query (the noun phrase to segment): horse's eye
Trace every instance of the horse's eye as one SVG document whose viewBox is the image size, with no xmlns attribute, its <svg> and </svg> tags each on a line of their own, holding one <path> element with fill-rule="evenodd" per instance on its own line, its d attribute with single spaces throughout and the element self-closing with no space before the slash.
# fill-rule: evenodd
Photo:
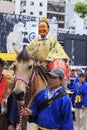
<svg viewBox="0 0 87 130">
<path fill-rule="evenodd" d="M 16 64 L 13 68 L 14 72 L 16 69 Z"/>
<path fill-rule="evenodd" d="M 31 65 L 27 68 L 30 69 L 32 68 L 32 65 Z"/>
</svg>

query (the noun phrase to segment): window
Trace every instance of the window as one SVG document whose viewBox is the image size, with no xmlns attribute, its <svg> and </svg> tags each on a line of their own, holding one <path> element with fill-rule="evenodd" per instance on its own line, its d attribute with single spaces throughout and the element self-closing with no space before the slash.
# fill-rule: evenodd
<svg viewBox="0 0 87 130">
<path fill-rule="evenodd" d="M 64 24 L 60 23 L 59 23 L 58 27 L 60 28 L 64 28 Z"/>
<path fill-rule="evenodd" d="M 30 5 L 34 5 L 34 2 L 32 1 L 31 0 Z"/>
<path fill-rule="evenodd" d="M 43 6 L 43 4 L 44 3 L 40 2 L 39 6 Z"/>
<path fill-rule="evenodd" d="M 31 12 L 30 11 L 30 15 L 33 15 L 35 13 Z"/>
<path fill-rule="evenodd" d="M 40 10 L 39 15 L 42 15 L 44 13 L 41 11 Z"/>
</svg>

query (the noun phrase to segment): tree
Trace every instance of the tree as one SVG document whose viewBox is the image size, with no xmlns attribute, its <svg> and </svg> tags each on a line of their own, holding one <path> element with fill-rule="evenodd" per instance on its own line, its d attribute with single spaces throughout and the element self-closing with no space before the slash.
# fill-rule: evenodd
<svg viewBox="0 0 87 130">
<path fill-rule="evenodd" d="M 86 4 L 82 2 L 79 2 L 75 4 L 74 11 L 79 14 L 81 18 L 83 18 L 87 16 L 87 4 Z"/>
</svg>

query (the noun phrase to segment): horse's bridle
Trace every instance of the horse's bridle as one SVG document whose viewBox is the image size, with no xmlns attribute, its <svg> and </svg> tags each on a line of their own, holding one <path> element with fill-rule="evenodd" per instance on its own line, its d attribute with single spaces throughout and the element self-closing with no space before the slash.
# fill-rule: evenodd
<svg viewBox="0 0 87 130">
<path fill-rule="evenodd" d="M 28 85 L 28 80 L 27 82 L 24 78 L 20 77 L 15 78 L 17 77 L 15 77 L 14 79 L 15 83 L 17 80 L 20 80 L 24 82 L 27 87 Z"/>
<path fill-rule="evenodd" d="M 23 77 L 15 77 L 14 79 L 14 83 L 19 80 L 22 80 L 20 81 L 24 82 L 26 89 L 29 90 L 32 82 L 34 81 L 35 77 L 35 70 L 34 72 L 35 68 L 34 70 L 36 63 L 34 60 L 33 69 L 30 79 L 28 80 L 30 81 L 26 81 Z"/>
</svg>

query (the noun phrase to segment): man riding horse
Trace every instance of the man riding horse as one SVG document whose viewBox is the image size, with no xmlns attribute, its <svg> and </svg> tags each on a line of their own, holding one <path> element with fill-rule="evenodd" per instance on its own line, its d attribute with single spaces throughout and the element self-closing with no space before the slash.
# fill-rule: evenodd
<svg viewBox="0 0 87 130">
<path fill-rule="evenodd" d="M 64 67 L 61 69 L 64 69 L 68 67 L 66 64 L 67 63 L 69 59 L 68 55 L 67 55 L 62 47 L 59 43 L 55 38 L 47 38 L 47 36 L 49 32 L 49 26 L 47 18 L 43 17 L 42 18 L 39 23 L 38 26 L 38 33 L 40 36 L 41 37 L 37 39 L 32 41 L 26 48 L 29 52 L 30 54 L 34 56 L 35 60 L 40 63 L 42 63 L 45 68 L 47 67 L 49 69 L 57 67 L 61 67 L 59 68 Z M 66 75 L 65 69 L 64 71 L 67 79 L 68 77 L 69 79 L 68 75 Z M 51 64 L 53 65 L 55 67 L 50 67 Z M 59 64 L 63 65 L 64 66 L 60 66 Z M 61 64 L 61 60 L 62 58 L 62 62 Z M 56 63 L 58 64 L 56 65 L 54 65 Z M 51 62 L 51 63 L 50 65 L 49 63 Z M 56 61 L 57 58 L 57 62 Z"/>
</svg>

